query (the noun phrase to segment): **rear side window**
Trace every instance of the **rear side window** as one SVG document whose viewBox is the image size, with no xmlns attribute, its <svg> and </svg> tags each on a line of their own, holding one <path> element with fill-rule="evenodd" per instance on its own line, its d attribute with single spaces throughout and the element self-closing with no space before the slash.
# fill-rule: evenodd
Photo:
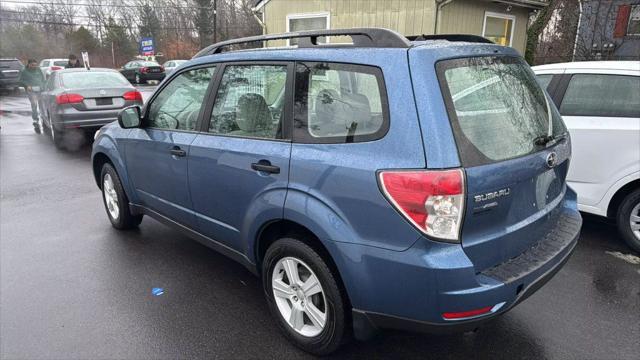
<svg viewBox="0 0 640 360">
<path fill-rule="evenodd" d="M 560 107 L 560 114 L 567 116 L 590 116 L 613 117 L 640 117 L 640 77 L 636 76 L 593 74 L 576 74 L 571 77 Z"/>
<path fill-rule="evenodd" d="M 92 88 L 115 87 L 128 87 L 129 83 L 120 73 L 114 72 L 81 71 L 83 72 L 73 72 L 61 74 L 61 82 L 63 87 L 70 88 Z"/>
<path fill-rule="evenodd" d="M 388 106 L 384 82 L 381 70 L 375 67 L 349 64 L 306 62 L 296 64 L 294 134 L 297 142 L 338 143 L 346 143 L 375 140 L 385 135 L 389 126 Z"/>
<path fill-rule="evenodd" d="M 520 58 L 502 56 L 469 58 L 442 61 L 437 64 L 438 76 L 461 159 L 464 166 L 469 167 L 496 162 L 525 155 L 540 149 L 535 143 L 536 138 L 548 135 L 560 135 L 566 131 L 559 114 L 552 105 L 551 122 L 547 110 L 546 96 L 530 69 Z"/>
<path fill-rule="evenodd" d="M 547 89 L 553 77 L 553 75 L 551 74 L 541 74 L 543 75 L 538 75 L 536 76 L 539 83 L 543 89 Z"/>
</svg>

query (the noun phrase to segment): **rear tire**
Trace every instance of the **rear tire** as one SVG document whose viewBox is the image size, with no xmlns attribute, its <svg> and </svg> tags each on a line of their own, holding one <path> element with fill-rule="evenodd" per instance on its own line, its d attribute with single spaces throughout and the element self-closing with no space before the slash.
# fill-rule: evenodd
<svg viewBox="0 0 640 360">
<path fill-rule="evenodd" d="M 143 215 L 132 215 L 129 208 L 129 201 L 123 188 L 119 176 L 111 164 L 107 163 L 103 165 L 101 173 L 101 186 L 103 202 L 109 219 L 113 227 L 120 230 L 126 230 L 136 228 L 142 221 Z"/>
<path fill-rule="evenodd" d="M 64 149 L 64 140 L 63 142 L 64 133 L 57 130 L 56 131 L 56 127 L 52 122 L 51 124 L 50 130 L 49 132 L 52 140 L 56 148 L 62 150 Z"/>
<path fill-rule="evenodd" d="M 617 216 L 617 224 L 619 232 L 627 244 L 638 253 L 640 253 L 640 189 L 637 189 L 626 196 L 621 203 L 618 209 Z"/>
<path fill-rule="evenodd" d="M 263 286 L 270 310 L 278 325 L 288 340 L 304 351 L 317 355 L 327 355 L 334 351 L 348 339 L 349 327 L 345 297 L 341 290 L 334 275 L 321 256 L 312 248 L 299 240 L 291 238 L 283 238 L 273 243 L 267 250 L 262 266 L 262 274 Z M 311 286 L 314 278 L 319 286 Z M 288 274 L 292 274 L 293 281 Z"/>
</svg>

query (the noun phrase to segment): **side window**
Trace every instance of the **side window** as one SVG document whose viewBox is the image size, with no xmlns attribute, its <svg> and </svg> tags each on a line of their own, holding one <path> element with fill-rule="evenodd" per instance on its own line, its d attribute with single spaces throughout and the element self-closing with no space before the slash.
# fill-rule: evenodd
<svg viewBox="0 0 640 360">
<path fill-rule="evenodd" d="M 547 89 L 553 77 L 553 74 L 539 74 L 541 75 L 536 75 L 536 77 L 540 85 L 543 89 Z"/>
<path fill-rule="evenodd" d="M 389 125 L 388 106 L 382 72 L 376 67 L 347 64 L 325 63 L 309 63 L 297 63 L 296 69 L 294 133 L 297 141 L 305 142 L 342 143 L 376 140 L 385 135 Z"/>
<path fill-rule="evenodd" d="M 282 139 L 283 112 L 284 101 L 280 101 L 284 96 L 288 68 L 284 65 L 232 65 L 225 68 L 216 96 L 209 128 L 209 133 L 224 135 L 270 139 Z"/>
<path fill-rule="evenodd" d="M 591 116 L 614 117 L 640 117 L 640 76 L 634 76 L 596 74 L 577 74 L 572 76 L 560 106 L 560 113 L 565 116 Z"/>
<path fill-rule="evenodd" d="M 196 126 L 198 116 L 208 87 L 216 67 L 210 67 L 208 68 L 200 68 L 183 72 L 175 78 L 166 86 L 161 91 L 150 105 L 147 118 L 147 123 L 148 127 L 164 129 L 173 129 L 190 131 L 194 131 Z"/>
<path fill-rule="evenodd" d="M 42 61 L 40 67 L 48 67 L 49 65 L 49 61 Z"/>
</svg>

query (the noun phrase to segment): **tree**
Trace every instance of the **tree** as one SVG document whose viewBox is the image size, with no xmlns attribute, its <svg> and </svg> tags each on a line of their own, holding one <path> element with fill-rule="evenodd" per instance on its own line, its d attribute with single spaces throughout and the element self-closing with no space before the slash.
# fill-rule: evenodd
<svg viewBox="0 0 640 360">
<path fill-rule="evenodd" d="M 107 21 L 106 28 L 105 40 L 104 44 L 105 48 L 113 48 L 116 62 L 115 67 L 127 61 L 132 57 L 136 55 L 137 50 L 132 40 L 127 33 L 125 28 L 121 26 L 118 26 L 113 18 L 109 17 Z"/>
<path fill-rule="evenodd" d="M 194 21 L 195 27 L 198 34 L 200 48 L 203 48 L 211 44 L 213 40 L 213 25 L 214 13 L 212 5 L 211 0 L 194 0 L 196 7 L 196 15 Z"/>
<path fill-rule="evenodd" d="M 98 41 L 90 31 L 83 26 L 80 26 L 77 30 L 70 33 L 67 38 L 70 53 L 76 53 L 82 51 L 86 51 L 93 54 L 98 47 Z"/>
<path fill-rule="evenodd" d="M 140 37 L 149 37 L 154 39 L 154 47 L 159 48 L 161 41 L 161 35 L 160 30 L 161 26 L 160 21 L 153 7 L 152 7 L 147 3 L 143 3 L 139 8 L 139 24 L 138 28 Z"/>
</svg>

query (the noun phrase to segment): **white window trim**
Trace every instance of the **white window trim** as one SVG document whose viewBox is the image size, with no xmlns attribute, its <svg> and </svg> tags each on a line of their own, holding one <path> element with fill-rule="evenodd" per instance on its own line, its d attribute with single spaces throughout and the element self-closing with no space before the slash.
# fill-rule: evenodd
<svg viewBox="0 0 640 360">
<path fill-rule="evenodd" d="M 295 19 L 318 18 L 322 17 L 326 18 L 326 29 L 331 29 L 330 18 L 330 12 L 318 12 L 316 13 L 310 13 L 288 14 L 286 16 L 286 32 L 290 32 L 290 20 Z M 291 46 L 289 38 L 287 40 L 287 46 Z M 328 36 L 326 42 L 329 44 L 330 40 Z"/>
<path fill-rule="evenodd" d="M 513 47 L 513 39 L 515 31 L 516 20 L 516 16 L 500 13 L 490 12 L 486 11 L 484 15 L 483 25 L 482 32 L 482 36 L 485 37 L 486 25 L 486 23 L 487 17 L 491 17 L 505 19 L 512 20 L 511 34 L 510 36 L 509 43 L 508 47 Z"/>
<path fill-rule="evenodd" d="M 631 4 L 627 26 L 625 33 L 626 33 L 626 36 L 640 36 L 640 33 L 629 33 L 629 31 L 632 19 L 632 15 L 634 8 L 640 8 L 640 4 Z"/>
</svg>

